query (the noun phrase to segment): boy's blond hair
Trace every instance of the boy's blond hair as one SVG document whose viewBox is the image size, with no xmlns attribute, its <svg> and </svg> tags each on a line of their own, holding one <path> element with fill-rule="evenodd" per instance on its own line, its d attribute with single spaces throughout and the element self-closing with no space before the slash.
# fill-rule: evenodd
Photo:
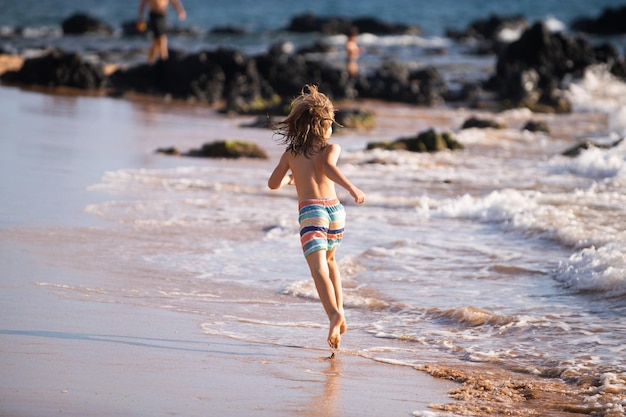
<svg viewBox="0 0 626 417">
<path fill-rule="evenodd" d="M 317 152 L 325 146 L 327 131 L 335 121 L 335 110 L 331 101 L 325 94 L 318 91 L 318 87 L 314 85 L 305 85 L 300 95 L 292 101 L 290 113 L 286 119 L 276 124 L 276 133 L 283 136 L 281 143 L 287 145 L 287 150 L 296 155 L 302 154 L 307 157 L 312 153 Z"/>
</svg>

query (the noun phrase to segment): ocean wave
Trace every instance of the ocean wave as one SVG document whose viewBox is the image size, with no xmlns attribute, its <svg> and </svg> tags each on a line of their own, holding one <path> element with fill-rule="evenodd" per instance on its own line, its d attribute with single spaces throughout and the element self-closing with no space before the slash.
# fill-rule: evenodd
<svg viewBox="0 0 626 417">
<path fill-rule="evenodd" d="M 623 245 L 613 244 L 608 244 L 599 248 L 593 247 L 586 248 L 574 254 L 565 262 L 561 262 L 555 273 L 555 279 L 560 282 L 568 289 L 581 292 L 602 292 L 609 296 L 621 296 L 626 295 L 626 249 Z"/>
<path fill-rule="evenodd" d="M 441 318 L 462 324 L 463 325 L 471 327 L 475 327 L 485 325 L 506 325 L 515 321 L 515 319 L 504 315 L 496 314 L 484 309 L 472 306 L 462 307 L 442 310 L 437 308 L 432 308 L 427 311 L 428 314 L 436 318 Z"/>
<path fill-rule="evenodd" d="M 203 190 L 217 190 L 221 189 L 221 185 L 214 181 L 208 181 L 201 176 L 209 177 L 210 170 L 194 167 L 180 167 L 175 169 L 163 170 L 141 169 L 126 169 L 115 171 L 107 171 L 103 176 L 100 183 L 92 185 L 87 189 L 91 191 L 105 191 L 113 194 L 120 193 L 134 194 L 139 191 L 168 190 L 188 190 L 192 189 Z"/>
<path fill-rule="evenodd" d="M 617 242 L 621 245 L 626 245 L 626 234 L 623 227 L 623 205 L 626 197 L 617 190 L 613 190 L 611 184 L 595 184 L 586 190 L 576 190 L 572 192 L 544 193 L 538 191 L 506 189 L 494 191 L 484 196 L 465 195 L 452 199 L 438 201 L 433 199 L 423 199 L 423 204 L 416 209 L 419 215 L 430 217 L 474 219 L 485 223 L 500 223 L 507 229 L 553 240 L 565 245 L 581 248 L 592 246 L 602 246 L 611 242 Z"/>
<path fill-rule="evenodd" d="M 626 82 L 619 79 L 610 73 L 605 65 L 598 65 L 587 68 L 584 77 L 580 80 L 575 81 L 570 84 L 567 91 L 567 95 L 573 106 L 573 109 L 578 112 L 591 112 L 598 111 L 609 115 L 609 127 L 612 132 L 616 132 L 622 135 L 626 135 Z"/>
<path fill-rule="evenodd" d="M 583 151 L 575 158 L 561 158 L 555 159 L 550 162 L 551 167 L 558 171 L 566 171 L 579 176 L 596 179 L 619 177 L 626 178 L 626 141 L 623 141 L 616 146 L 605 149 L 595 147 L 591 147 Z"/>
<path fill-rule="evenodd" d="M 0 27 L 0 38 L 14 38 L 19 36 L 30 39 L 48 38 L 52 37 L 56 39 L 64 35 L 60 26 L 42 26 L 18 27 L 5 25 Z"/>
</svg>

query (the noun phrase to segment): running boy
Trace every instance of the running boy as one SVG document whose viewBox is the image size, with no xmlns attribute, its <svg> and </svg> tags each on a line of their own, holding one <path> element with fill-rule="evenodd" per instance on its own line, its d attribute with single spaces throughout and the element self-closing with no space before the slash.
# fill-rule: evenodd
<svg viewBox="0 0 626 417">
<path fill-rule="evenodd" d="M 299 205 L 300 236 L 304 254 L 324 309 L 329 318 L 330 324 L 327 342 L 330 347 L 336 349 L 340 347 L 341 336 L 347 329 L 344 315 L 342 289 L 339 269 L 335 259 L 335 253 L 343 236 L 345 221 L 345 209 L 336 197 L 335 184 L 345 188 L 359 205 L 365 201 L 365 194 L 350 182 L 336 165 L 341 151 L 340 145 L 329 143 L 335 111 L 332 103 L 326 95 L 319 92 L 317 86 L 307 85 L 293 102 L 291 111 L 287 118 L 278 124 L 276 132 L 283 137 L 282 143 L 287 146 L 268 181 L 269 189 L 277 189 L 287 184 L 296 186 Z"/>
<path fill-rule="evenodd" d="M 152 64 L 155 60 L 157 53 L 162 60 L 167 60 L 168 56 L 166 14 L 170 1 L 168 0 L 140 0 L 137 24 L 138 28 L 144 27 L 143 17 L 145 6 L 149 4 L 149 23 L 148 27 L 153 34 L 153 40 L 149 52 L 148 63 Z M 186 17 L 186 13 L 180 0 L 170 0 L 178 15 L 179 20 L 184 20 Z"/>
</svg>

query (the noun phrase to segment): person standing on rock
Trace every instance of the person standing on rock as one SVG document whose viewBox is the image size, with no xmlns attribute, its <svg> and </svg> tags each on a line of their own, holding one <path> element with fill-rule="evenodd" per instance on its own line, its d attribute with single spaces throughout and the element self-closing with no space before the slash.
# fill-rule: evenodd
<svg viewBox="0 0 626 417">
<path fill-rule="evenodd" d="M 153 64 L 157 55 L 163 60 L 167 60 L 168 56 L 166 15 L 169 4 L 171 3 L 178 15 L 179 20 L 184 20 L 186 17 L 186 12 L 180 0 L 140 0 L 137 25 L 138 29 L 142 31 L 147 27 L 143 20 L 144 12 L 146 5 L 149 5 L 149 12 L 148 29 L 153 33 L 153 40 L 149 52 L 148 63 Z"/>
</svg>

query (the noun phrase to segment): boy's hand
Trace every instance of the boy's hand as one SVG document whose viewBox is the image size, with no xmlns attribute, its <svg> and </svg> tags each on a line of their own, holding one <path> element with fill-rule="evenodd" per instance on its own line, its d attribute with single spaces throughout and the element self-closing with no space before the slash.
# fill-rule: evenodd
<svg viewBox="0 0 626 417">
<path fill-rule="evenodd" d="M 356 188 L 352 194 L 354 200 L 357 204 L 361 204 L 365 202 L 365 195 L 360 189 Z"/>
<path fill-rule="evenodd" d="M 289 178 L 287 184 L 288 185 L 295 185 L 295 179 L 293 175 L 291 174 L 289 174 L 288 177 Z"/>
</svg>

